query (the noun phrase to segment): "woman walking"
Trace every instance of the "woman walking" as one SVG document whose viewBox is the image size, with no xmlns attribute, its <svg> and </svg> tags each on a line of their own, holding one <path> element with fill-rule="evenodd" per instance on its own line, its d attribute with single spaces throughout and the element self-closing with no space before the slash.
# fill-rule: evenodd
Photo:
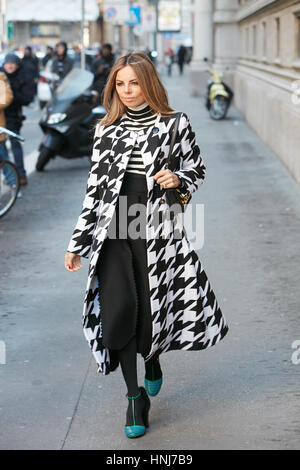
<svg viewBox="0 0 300 470">
<path fill-rule="evenodd" d="M 181 113 L 172 158 L 180 157 L 183 165 L 174 172 L 165 168 L 175 117 L 174 111 L 169 105 L 166 91 L 151 60 L 144 53 L 131 52 L 118 58 L 112 68 L 105 88 L 103 102 L 107 113 L 96 127 L 91 165 L 82 210 L 65 254 L 65 269 L 74 272 L 82 268 L 81 257 L 89 258 L 89 270 L 83 312 L 83 330 L 98 366 L 97 371 L 106 376 L 120 365 L 127 388 L 128 407 L 126 415 L 125 434 L 129 437 L 138 437 L 145 433 L 150 405 L 149 395 L 156 396 L 162 386 L 163 374 L 160 364 L 160 353 L 172 350 L 200 350 L 212 346 L 222 339 L 228 331 L 228 327 L 200 261 L 177 217 L 169 219 L 165 189 L 178 187 L 183 194 L 193 193 L 203 183 L 206 171 L 195 136 L 186 113 Z M 141 354 L 145 362 L 144 387 L 138 385 L 137 370 L 137 353 Z"/>
</svg>

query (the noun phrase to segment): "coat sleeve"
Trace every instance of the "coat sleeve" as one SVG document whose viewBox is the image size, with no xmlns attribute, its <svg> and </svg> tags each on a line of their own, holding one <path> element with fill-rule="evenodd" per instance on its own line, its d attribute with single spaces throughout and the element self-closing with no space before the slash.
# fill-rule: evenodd
<svg viewBox="0 0 300 470">
<path fill-rule="evenodd" d="M 28 76 L 24 73 L 22 77 L 22 79 L 16 87 L 13 87 L 14 100 L 14 104 L 16 104 L 20 106 L 26 106 L 30 104 L 34 99 L 35 93 L 34 88 L 32 82 L 33 81 L 26 77 Z"/>
<path fill-rule="evenodd" d="M 184 113 L 182 113 L 179 124 L 178 130 L 180 142 L 180 149 L 182 160 L 182 164 L 180 170 L 174 171 L 182 180 L 184 187 L 181 191 L 185 194 L 188 192 L 192 193 L 197 190 L 204 180 L 206 172 L 206 168 L 203 161 L 194 131 L 191 126 L 188 116 Z"/>
<path fill-rule="evenodd" d="M 0 110 L 2 110 L 9 106 L 13 100 L 13 93 L 10 86 L 9 82 L 5 74 L 1 72 L 0 73 Z"/>
<path fill-rule="evenodd" d="M 86 258 L 88 258 L 91 250 L 93 235 L 97 219 L 97 212 L 100 201 L 98 193 L 97 178 L 97 169 L 99 165 L 100 157 L 99 145 L 100 137 L 100 127 L 98 123 L 95 131 L 93 149 L 91 161 L 86 188 L 85 196 L 82 205 L 82 209 L 76 224 L 68 246 L 67 251 L 77 254 Z"/>
</svg>

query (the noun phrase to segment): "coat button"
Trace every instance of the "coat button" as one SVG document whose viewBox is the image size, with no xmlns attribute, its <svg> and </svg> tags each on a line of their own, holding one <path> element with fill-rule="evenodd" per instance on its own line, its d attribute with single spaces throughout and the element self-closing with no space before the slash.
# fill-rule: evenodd
<svg viewBox="0 0 300 470">
<path fill-rule="evenodd" d="M 158 127 L 154 127 L 152 132 L 154 133 L 152 134 L 157 134 L 159 132 L 159 128 Z"/>
<path fill-rule="evenodd" d="M 159 204 L 163 204 L 165 201 L 162 197 L 159 202 Z"/>
<path fill-rule="evenodd" d="M 122 134 L 122 130 L 118 130 L 116 133 L 117 137 L 120 137 Z"/>
<path fill-rule="evenodd" d="M 114 157 L 112 156 L 109 157 L 109 161 L 111 164 L 114 160 Z"/>
</svg>

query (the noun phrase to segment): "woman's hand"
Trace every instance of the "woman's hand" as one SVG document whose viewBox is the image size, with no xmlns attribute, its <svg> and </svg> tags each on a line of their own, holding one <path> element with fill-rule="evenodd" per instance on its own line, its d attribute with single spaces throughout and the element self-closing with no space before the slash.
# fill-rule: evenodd
<svg viewBox="0 0 300 470">
<path fill-rule="evenodd" d="M 78 271 L 82 266 L 81 261 L 81 257 L 78 255 L 67 251 L 65 257 L 65 263 L 64 263 L 66 270 L 71 271 L 71 272 Z"/>
<path fill-rule="evenodd" d="M 180 180 L 177 175 L 173 173 L 170 169 L 164 169 L 166 170 L 161 170 L 154 175 L 154 180 L 163 188 L 175 188 L 179 186 L 180 184 Z"/>
</svg>

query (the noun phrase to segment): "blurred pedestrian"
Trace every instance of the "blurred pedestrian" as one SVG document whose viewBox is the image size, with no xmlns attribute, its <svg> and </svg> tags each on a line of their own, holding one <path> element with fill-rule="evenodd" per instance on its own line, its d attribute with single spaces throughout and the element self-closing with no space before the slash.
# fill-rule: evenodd
<svg viewBox="0 0 300 470">
<path fill-rule="evenodd" d="M 4 109 L 8 107 L 13 100 L 13 93 L 10 86 L 9 82 L 5 73 L 0 72 L 0 127 L 6 127 L 6 125 Z M 0 133 L 0 157 L 8 161 L 9 159 L 8 153 L 5 142 L 7 136 L 3 133 Z M 15 184 L 14 179 L 10 179 L 11 175 L 9 172 L 5 175 L 7 184 L 9 184 L 12 188 Z M 5 166 L 4 169 L 5 172 Z"/>
<path fill-rule="evenodd" d="M 179 68 L 180 75 L 184 74 L 183 73 L 184 64 L 186 60 L 186 48 L 184 45 L 180 45 L 180 46 L 177 53 L 177 60 Z"/>
<path fill-rule="evenodd" d="M 46 55 L 43 57 L 42 62 L 43 67 L 47 67 L 46 66 L 48 62 L 48 61 L 53 59 L 55 55 L 54 49 L 50 46 L 47 46 L 46 51 Z"/>
<path fill-rule="evenodd" d="M 153 58 L 151 49 L 147 46 L 146 47 L 144 52 L 153 62 Z"/>
<path fill-rule="evenodd" d="M 96 90 L 101 95 L 104 88 L 110 71 L 115 61 L 115 54 L 113 53 L 111 44 L 107 43 L 102 46 L 100 53 L 100 57 L 94 60 L 91 66 L 91 70 L 94 75 L 94 80 L 92 85 L 92 89 Z"/>
<path fill-rule="evenodd" d="M 22 123 L 25 118 L 22 113 L 22 107 L 30 104 L 34 97 L 32 84 L 29 80 L 19 57 L 13 53 L 9 53 L 5 57 L 3 66 L 0 70 L 6 74 L 13 93 L 13 100 L 8 107 L 5 108 L 5 116 L 7 129 L 19 134 L 22 126 Z M 27 184 L 26 172 L 24 166 L 23 150 L 19 141 L 14 138 L 10 138 L 14 158 L 20 178 L 20 184 L 22 185 Z"/>
<path fill-rule="evenodd" d="M 187 47 L 186 48 L 186 54 L 185 61 L 187 64 L 191 64 L 190 63 L 192 59 L 193 53 L 193 47 L 191 46 Z"/>
<path fill-rule="evenodd" d="M 74 52 L 73 67 L 77 68 L 81 68 L 81 51 L 78 45 L 79 44 L 73 44 L 73 46 L 72 47 Z"/>
<path fill-rule="evenodd" d="M 51 68 L 51 72 L 57 74 L 62 80 L 72 69 L 74 64 L 72 59 L 67 55 L 67 43 L 63 41 L 60 41 L 56 46 L 56 55 L 53 61 Z"/>
<path fill-rule="evenodd" d="M 99 57 L 95 59 L 94 60 L 92 64 L 91 70 L 94 74 L 96 76 L 99 74 L 103 74 L 104 71 L 105 73 L 105 69 L 111 69 L 111 68 L 114 63 L 115 59 L 115 55 L 112 51 L 112 45 L 109 43 L 105 43 L 102 47 L 99 52 Z"/>
<path fill-rule="evenodd" d="M 172 67 L 174 60 L 175 54 L 172 48 L 169 48 L 165 53 L 166 62 L 167 66 L 167 70 L 168 76 L 171 76 L 172 72 Z"/>
<path fill-rule="evenodd" d="M 39 78 L 39 65 L 38 58 L 32 53 L 32 49 L 30 46 L 26 46 L 24 52 L 24 56 L 21 62 L 27 75 L 28 79 L 32 84 L 32 85 L 34 92 L 34 96 L 37 92 L 37 86 Z"/>
</svg>

